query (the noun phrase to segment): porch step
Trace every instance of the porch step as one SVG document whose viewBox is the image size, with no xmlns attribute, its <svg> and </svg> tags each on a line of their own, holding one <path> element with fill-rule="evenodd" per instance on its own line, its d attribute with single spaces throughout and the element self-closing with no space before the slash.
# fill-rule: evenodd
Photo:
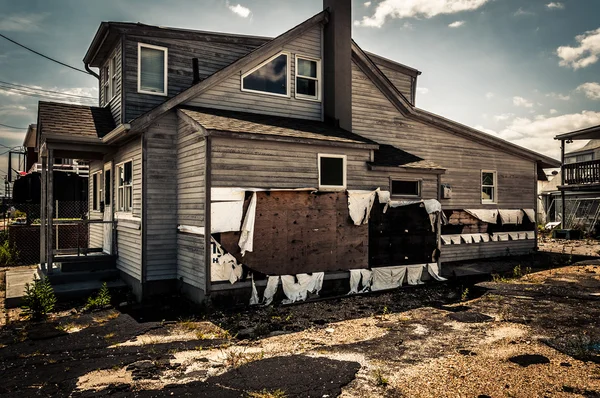
<svg viewBox="0 0 600 398">
<path fill-rule="evenodd" d="M 79 271 L 75 272 L 71 271 L 67 272 L 59 268 L 54 267 L 53 274 L 47 275 L 52 285 L 55 286 L 72 283 L 94 281 L 98 281 L 99 283 L 113 281 L 119 279 L 119 273 L 116 268 L 108 269 L 102 269 L 94 271 Z"/>
<path fill-rule="evenodd" d="M 59 264 L 60 270 L 63 272 L 70 272 L 93 271 L 116 269 L 116 256 L 102 253 L 90 254 L 86 256 L 57 256 L 54 261 Z"/>
<path fill-rule="evenodd" d="M 104 282 L 97 280 L 91 281 L 72 282 L 56 285 L 52 285 L 56 296 L 60 298 L 65 298 L 86 297 L 99 290 Z M 109 289 L 118 289 L 127 287 L 126 283 L 120 279 L 106 282 Z"/>
</svg>

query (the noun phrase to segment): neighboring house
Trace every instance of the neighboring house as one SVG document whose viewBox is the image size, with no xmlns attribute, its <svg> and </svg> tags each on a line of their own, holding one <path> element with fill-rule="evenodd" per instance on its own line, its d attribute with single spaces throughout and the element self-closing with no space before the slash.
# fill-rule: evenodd
<svg viewBox="0 0 600 398">
<path fill-rule="evenodd" d="M 597 222 L 600 217 L 600 125 L 558 135 L 554 138 L 561 141 L 562 156 L 562 168 L 553 187 L 548 187 L 543 194 L 546 198 L 546 205 L 548 214 L 554 217 L 553 221 L 562 221 L 562 227 L 566 229 L 581 229 L 591 232 L 598 229 Z M 580 149 L 567 152 L 566 145 L 576 140 L 590 140 Z M 566 210 L 563 217 L 563 208 Z"/>
<path fill-rule="evenodd" d="M 41 152 L 51 165 L 53 156 L 90 160 L 90 219 L 116 223 L 116 234 L 107 233 L 106 225 L 90 226 L 90 245 L 116 256 L 116 266 L 139 297 L 176 288 L 198 302 L 212 292 L 239 288 L 251 293 L 251 280 L 281 275 L 284 286 L 302 286 L 309 273 L 329 279 L 349 277 L 356 283 L 357 270 L 395 266 L 391 277 L 417 282 L 424 265 L 435 276 L 435 263 L 526 253 L 536 249 L 535 218 L 537 180 L 544 168 L 559 167 L 558 161 L 414 107 L 418 70 L 364 51 L 350 37 L 352 23 L 349 0 L 324 0 L 325 10 L 274 39 L 112 22 L 102 23 L 84 59 L 86 66 L 100 68 L 100 108 L 40 103 L 38 126 Z M 266 291 L 277 286 L 277 279 L 268 278 Z M 441 225 L 440 203 L 449 224 Z M 54 253 L 47 249 L 45 261 L 52 262 Z M 51 235 L 51 219 L 44 230 Z"/>
</svg>

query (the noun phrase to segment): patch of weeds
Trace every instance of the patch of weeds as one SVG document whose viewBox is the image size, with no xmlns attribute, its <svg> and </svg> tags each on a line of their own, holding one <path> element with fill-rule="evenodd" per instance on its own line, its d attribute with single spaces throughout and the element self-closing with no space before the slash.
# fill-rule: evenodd
<svg viewBox="0 0 600 398">
<path fill-rule="evenodd" d="M 25 295 L 23 298 L 24 304 L 22 308 L 27 316 L 28 315 L 33 320 L 39 320 L 46 317 L 48 313 L 52 312 L 54 310 L 57 300 L 52 287 L 47 277 L 42 279 L 37 279 L 31 284 L 26 284 L 25 289 Z"/>
<path fill-rule="evenodd" d="M 292 319 L 292 313 L 289 313 L 284 320 L 284 321 L 289 323 Z"/>
<path fill-rule="evenodd" d="M 520 264 L 519 264 L 513 268 L 513 277 L 515 278 L 519 278 L 523 276 L 522 269 Z"/>
<path fill-rule="evenodd" d="M 248 392 L 247 398 L 285 398 L 287 397 L 286 393 L 282 390 L 279 389 L 271 391 L 264 389 L 260 391 L 250 392 Z"/>
<path fill-rule="evenodd" d="M 466 288 L 462 290 L 461 299 L 461 301 L 467 301 L 469 294 L 469 288 Z"/>
<path fill-rule="evenodd" d="M 492 281 L 495 283 L 509 283 L 510 281 L 510 280 L 498 274 L 492 274 Z"/>
<path fill-rule="evenodd" d="M 182 318 L 176 324 L 179 328 L 191 331 L 194 331 L 198 329 L 198 325 L 194 319 L 192 318 Z"/>
<path fill-rule="evenodd" d="M 110 306 L 111 298 L 108 288 L 106 283 L 103 283 L 96 297 L 90 296 L 87 300 L 85 307 L 85 310 L 89 310 L 100 309 Z"/>
<path fill-rule="evenodd" d="M 383 375 L 382 369 L 378 368 L 373 371 L 373 375 L 377 386 L 386 387 L 389 385 L 389 379 Z"/>
<path fill-rule="evenodd" d="M 247 353 L 243 351 L 230 350 L 226 355 L 225 360 L 225 365 L 235 368 L 239 367 L 244 364 L 264 359 L 264 351 L 253 353 Z"/>
<path fill-rule="evenodd" d="M 104 336 L 104 339 L 109 340 L 115 337 L 116 334 L 113 332 L 109 333 Z"/>
</svg>

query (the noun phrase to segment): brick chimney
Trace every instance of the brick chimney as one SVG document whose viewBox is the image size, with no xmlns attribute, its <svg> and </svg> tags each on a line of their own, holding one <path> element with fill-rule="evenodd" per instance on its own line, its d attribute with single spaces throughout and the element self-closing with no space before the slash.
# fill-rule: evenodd
<svg viewBox="0 0 600 398">
<path fill-rule="evenodd" d="M 342 128 L 351 131 L 352 127 L 352 83 L 351 60 L 351 39 L 352 23 L 351 0 L 323 0 L 323 7 L 329 11 L 329 20 L 324 29 L 324 47 L 323 51 L 324 73 L 324 96 L 323 101 L 325 121 L 338 125 Z"/>
</svg>

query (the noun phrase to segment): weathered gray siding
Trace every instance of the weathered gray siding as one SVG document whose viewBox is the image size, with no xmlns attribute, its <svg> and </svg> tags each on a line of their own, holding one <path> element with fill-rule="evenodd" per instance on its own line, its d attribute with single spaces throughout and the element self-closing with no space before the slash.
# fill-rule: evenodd
<svg viewBox="0 0 600 398">
<path fill-rule="evenodd" d="M 144 135 L 145 145 L 145 155 L 144 186 L 146 211 L 145 238 L 145 255 L 146 280 L 150 281 L 154 280 L 175 279 L 177 275 L 177 212 L 173 210 L 177 207 L 177 149 L 176 145 L 177 133 L 177 117 L 174 110 L 162 117 L 149 128 Z"/>
<path fill-rule="evenodd" d="M 88 179 L 88 198 L 89 218 L 92 220 L 103 220 L 103 213 L 98 210 L 93 210 L 93 179 L 94 173 L 104 170 L 103 169 L 104 162 L 100 161 L 92 161 L 90 164 L 90 176 Z M 99 223 L 89 224 L 89 247 L 94 248 L 99 248 L 103 247 L 103 225 Z"/>
<path fill-rule="evenodd" d="M 205 78 L 245 55 L 255 48 L 255 45 L 237 43 L 213 42 L 161 38 L 155 37 L 125 36 L 124 40 L 125 46 L 124 69 L 126 74 L 124 83 L 125 95 L 125 115 L 124 120 L 127 122 L 143 114 L 163 102 L 168 98 L 172 97 L 188 88 L 192 85 L 192 58 L 199 58 L 199 70 L 201 79 Z M 137 93 L 137 85 L 138 43 L 149 44 L 168 48 L 168 97 L 163 96 Z"/>
<path fill-rule="evenodd" d="M 184 226 L 199 227 L 205 227 L 205 194 L 206 140 L 200 132 L 180 118 L 178 125 L 178 132 L 176 144 L 177 152 L 176 156 L 177 170 L 177 203 L 176 208 L 177 224 Z M 205 245 L 205 235 L 180 232 L 177 235 L 177 278 L 184 282 L 204 291 L 206 284 Z"/>
<path fill-rule="evenodd" d="M 449 262 L 470 260 L 484 258 L 501 257 L 511 255 L 523 255 L 531 253 L 534 249 L 536 244 L 536 240 L 520 240 L 516 241 L 494 242 L 489 242 L 473 244 L 447 245 L 441 245 L 441 262 Z"/>
<path fill-rule="evenodd" d="M 188 105 L 267 114 L 316 120 L 322 120 L 321 102 L 303 100 L 295 98 L 295 55 L 303 55 L 315 58 L 322 58 L 321 51 L 321 42 L 322 30 L 321 26 L 316 26 L 300 37 L 283 46 L 283 51 L 290 51 L 291 61 L 290 98 L 257 93 L 241 91 L 241 75 L 277 53 L 267 55 L 263 59 L 231 76 L 199 96 L 187 102 Z"/>
<path fill-rule="evenodd" d="M 112 51 L 101 69 L 108 66 L 111 58 L 116 57 L 116 69 L 117 76 L 112 99 L 109 99 L 109 103 L 105 104 L 103 85 L 104 81 L 104 73 L 100 74 L 101 78 L 100 83 L 100 106 L 109 106 L 116 125 L 123 123 L 121 119 L 122 115 L 122 71 L 123 60 L 122 53 L 122 45 L 121 40 L 119 40 Z"/>
<path fill-rule="evenodd" d="M 441 200 L 444 208 L 451 209 L 474 208 L 533 208 L 535 203 L 535 184 L 536 178 L 534 162 L 473 141 L 424 123 L 405 118 L 360 70 L 357 66 L 353 63 L 353 132 L 372 139 L 382 144 L 389 144 L 436 163 L 447 169 L 446 174 L 442 175 L 441 182 L 452 185 L 454 198 Z M 497 171 L 498 181 L 498 203 L 491 205 L 481 205 L 481 189 L 480 182 L 482 169 Z"/>
<path fill-rule="evenodd" d="M 413 77 L 399 71 L 386 66 L 375 58 L 373 57 L 371 58 L 376 65 L 401 93 L 405 96 L 408 101 L 412 103 L 413 93 L 414 88 L 413 85 Z"/>
</svg>

